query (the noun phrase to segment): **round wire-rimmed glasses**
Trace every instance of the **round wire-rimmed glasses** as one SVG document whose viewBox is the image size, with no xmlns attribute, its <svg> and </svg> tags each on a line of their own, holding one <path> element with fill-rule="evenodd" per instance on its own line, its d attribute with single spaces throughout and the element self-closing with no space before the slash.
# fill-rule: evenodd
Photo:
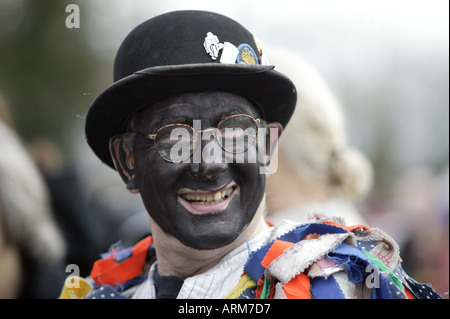
<svg viewBox="0 0 450 319">
<path fill-rule="evenodd" d="M 205 134 L 209 134 L 209 139 L 214 138 L 222 149 L 229 153 L 237 154 L 245 152 L 256 142 L 258 134 L 258 126 L 260 122 L 259 118 L 254 118 L 247 114 L 237 114 L 226 117 L 219 122 L 216 128 L 210 128 L 203 130 L 195 130 L 192 126 L 185 124 L 177 123 L 166 125 L 160 128 L 153 134 L 145 134 L 138 131 L 130 131 L 153 141 L 154 146 L 160 157 L 169 162 L 176 163 L 182 162 L 188 159 L 192 156 L 198 145 L 200 140 L 199 134 L 202 133 L 203 140 L 208 140 L 208 137 L 205 138 Z"/>
</svg>

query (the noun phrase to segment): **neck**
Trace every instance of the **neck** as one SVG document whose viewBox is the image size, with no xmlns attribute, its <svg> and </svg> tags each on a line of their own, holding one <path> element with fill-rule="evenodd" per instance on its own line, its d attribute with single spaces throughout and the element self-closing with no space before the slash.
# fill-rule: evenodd
<svg viewBox="0 0 450 319">
<path fill-rule="evenodd" d="M 152 235 L 154 240 L 158 263 L 158 271 L 161 275 L 170 276 L 177 276 L 184 279 L 207 271 L 219 263 L 222 258 L 233 250 L 241 245 L 245 242 L 244 238 L 248 239 L 269 227 L 264 221 L 265 200 L 263 199 L 252 221 L 242 232 L 243 237 L 239 236 L 230 244 L 211 250 L 198 250 L 184 245 L 178 240 L 162 231 L 153 219 L 150 218 L 152 230 Z"/>
</svg>

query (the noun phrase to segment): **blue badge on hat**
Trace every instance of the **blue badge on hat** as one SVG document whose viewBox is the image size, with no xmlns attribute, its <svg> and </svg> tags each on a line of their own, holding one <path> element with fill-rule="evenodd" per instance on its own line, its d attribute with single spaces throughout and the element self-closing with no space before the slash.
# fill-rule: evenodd
<svg viewBox="0 0 450 319">
<path fill-rule="evenodd" d="M 237 64 L 259 64 L 259 62 L 257 56 L 255 52 L 250 45 L 249 45 L 245 43 L 238 46 L 239 53 L 238 54 L 236 61 Z"/>
</svg>

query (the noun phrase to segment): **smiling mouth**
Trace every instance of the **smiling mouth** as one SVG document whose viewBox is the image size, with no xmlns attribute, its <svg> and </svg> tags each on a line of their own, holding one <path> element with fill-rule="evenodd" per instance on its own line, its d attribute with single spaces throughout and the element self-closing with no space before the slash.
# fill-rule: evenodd
<svg viewBox="0 0 450 319">
<path fill-rule="evenodd" d="M 184 189 L 179 192 L 179 200 L 186 209 L 193 214 L 201 214 L 212 213 L 224 210 L 233 196 L 238 186 L 234 183 L 230 183 L 230 184 L 223 188 L 217 191 L 205 191 L 203 190 L 195 191 L 187 189 Z"/>
</svg>

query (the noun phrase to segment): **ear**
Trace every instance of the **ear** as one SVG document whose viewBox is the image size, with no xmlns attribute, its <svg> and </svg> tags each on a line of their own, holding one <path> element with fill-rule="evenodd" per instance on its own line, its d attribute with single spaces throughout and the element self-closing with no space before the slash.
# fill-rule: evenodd
<svg viewBox="0 0 450 319">
<path fill-rule="evenodd" d="M 261 167 L 265 174 L 271 174 L 275 173 L 278 167 L 278 141 L 281 134 L 283 130 L 283 128 L 281 124 L 277 122 L 273 122 L 266 125 L 265 134 L 265 154 L 263 163 L 263 167 Z"/>
<path fill-rule="evenodd" d="M 139 190 L 137 186 L 134 171 L 134 166 L 132 152 L 128 148 L 127 144 L 124 139 L 123 135 L 115 135 L 110 139 L 109 144 L 110 153 L 116 170 L 119 174 L 126 185 L 128 191 L 133 194 L 138 194 Z"/>
</svg>

